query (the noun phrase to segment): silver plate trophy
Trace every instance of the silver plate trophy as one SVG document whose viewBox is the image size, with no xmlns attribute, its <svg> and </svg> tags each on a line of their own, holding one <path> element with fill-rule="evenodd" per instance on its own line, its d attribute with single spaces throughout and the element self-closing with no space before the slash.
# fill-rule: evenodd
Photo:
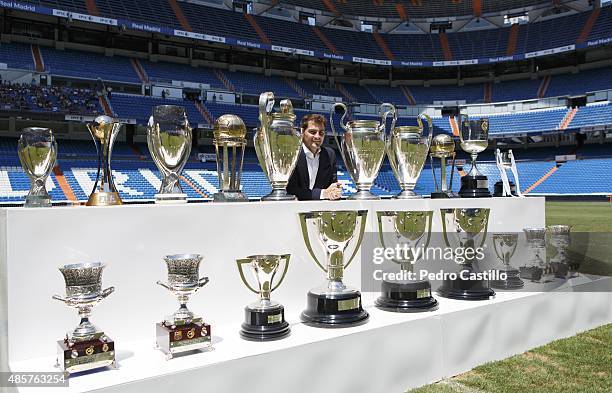
<svg viewBox="0 0 612 393">
<path fill-rule="evenodd" d="M 460 141 L 460 145 L 463 150 L 471 156 L 471 169 L 466 175 L 461 177 L 461 188 L 458 195 L 463 198 L 491 197 L 488 187 L 488 180 L 486 176 L 479 171 L 476 162 L 478 154 L 484 151 L 488 145 L 489 123 L 488 118 L 483 118 L 476 120 L 470 120 L 468 115 L 460 115 L 459 127 Z"/>
<path fill-rule="evenodd" d="M 192 144 L 192 130 L 189 124 L 184 107 L 171 105 L 154 106 L 148 125 L 147 134 L 148 149 L 162 177 L 162 181 L 159 193 L 155 195 L 155 203 L 183 203 L 187 202 L 187 196 L 183 191 L 180 184 L 181 173 L 189 158 Z"/>
<path fill-rule="evenodd" d="M 489 281 L 472 276 L 472 273 L 482 273 L 478 265 L 478 249 L 482 248 L 486 239 L 490 209 L 486 208 L 454 208 L 449 209 L 441 209 L 442 227 L 443 238 L 446 246 L 451 248 L 458 258 L 453 261 L 461 267 L 455 279 L 447 278 L 436 292 L 441 296 L 454 299 L 467 300 L 487 300 L 496 294 L 490 287 Z M 461 249 L 460 254 L 456 251 Z M 454 263 L 447 261 L 447 264 Z"/>
<path fill-rule="evenodd" d="M 113 147 L 119 132 L 121 128 L 121 124 L 114 119 L 108 116 L 103 115 L 95 118 L 94 122 L 86 125 L 92 137 L 95 144 L 98 157 L 98 167 L 96 179 L 93 189 L 87 201 L 87 206 L 102 206 L 121 205 L 122 201 L 113 181 L 111 165 Z"/>
<path fill-rule="evenodd" d="M 344 123 L 344 120 L 348 114 L 348 110 L 345 104 L 337 103 L 332 106 L 330 113 L 330 123 L 332 131 L 347 170 L 356 186 L 357 192 L 349 196 L 348 199 L 368 200 L 369 199 L 381 199 L 370 191 L 379 172 L 385 153 L 386 135 L 385 130 L 387 117 L 391 114 L 393 118 L 390 129 L 394 129 L 397 118 L 397 111 L 391 103 L 383 103 L 380 108 L 381 122 L 373 120 L 355 120 Z M 336 108 L 342 108 L 344 112 L 339 123 L 345 132 L 339 139 L 334 123 L 333 118 Z"/>
<path fill-rule="evenodd" d="M 214 137 L 213 142 L 216 152 L 217 171 L 218 175 L 220 192 L 214 194 L 214 201 L 221 202 L 249 201 L 245 194 L 241 192 L 240 184 L 246 143 L 246 127 L 242 119 L 236 115 L 226 114 L 221 116 L 215 121 L 213 133 Z"/>
<path fill-rule="evenodd" d="M 90 322 L 89 318 L 93 307 L 114 292 L 114 286 L 102 290 L 102 272 L 105 266 L 100 262 L 94 263 L 81 263 L 65 265 L 59 268 L 65 280 L 66 292 L 65 298 L 54 294 L 53 299 L 61 301 L 70 307 L 77 309 L 81 320 L 78 326 L 71 332 L 67 333 L 65 339 L 58 341 L 58 353 L 56 366 L 68 373 L 75 373 L 110 366 L 116 367 L 114 342 L 102 331 Z"/>
<path fill-rule="evenodd" d="M 497 148 L 495 153 L 496 159 L 496 164 L 499 171 L 501 180 L 494 184 L 494 196 L 514 196 L 523 197 L 520 186 L 517 167 L 512 149 L 502 152 Z M 514 181 L 509 179 L 507 171 L 508 169 L 512 172 Z"/>
<path fill-rule="evenodd" d="M 356 256 L 362 242 L 366 224 L 367 210 L 357 211 L 316 211 L 299 214 L 303 238 L 307 249 L 316 264 L 328 275 L 323 285 L 308 291 L 307 308 L 301 315 L 302 322 L 317 327 L 345 327 L 358 325 L 367 322 L 369 315 L 362 307 L 361 294 L 357 289 L 350 288 L 343 283 L 344 271 Z M 320 246 L 324 247 L 326 258 L 325 265 L 321 264 L 320 257 L 313 247 L 315 238 L 318 238 Z"/>
<path fill-rule="evenodd" d="M 567 254 L 567 250 L 571 243 L 571 226 L 567 225 L 551 225 L 546 227 L 548 235 L 548 243 L 551 249 L 549 264 L 555 277 L 563 279 L 569 278 L 569 276 L 576 276 L 575 270 L 570 275 L 570 264 Z"/>
<path fill-rule="evenodd" d="M 505 278 L 491 281 L 491 287 L 499 289 L 519 289 L 524 286 L 524 282 L 521 280 L 519 270 L 513 267 L 510 262 L 516 250 L 518 243 L 518 233 L 494 233 L 492 239 L 493 247 L 496 255 L 501 262 L 502 266 L 497 269 Z"/>
<path fill-rule="evenodd" d="M 270 183 L 273 191 L 261 199 L 265 201 L 296 200 L 295 196 L 288 194 L 286 188 L 288 181 L 297 163 L 301 146 L 301 130 L 295 126 L 296 115 L 294 113 L 292 104 L 290 100 L 281 100 L 279 112 L 272 112 L 275 101 L 273 92 L 265 92 L 260 95 L 259 102 L 259 117 L 260 127 L 256 129 L 254 137 L 254 144 L 259 163 Z"/>
<path fill-rule="evenodd" d="M 51 206 L 51 198 L 47 191 L 45 186 L 48 178 L 56 162 L 57 154 L 57 144 L 52 130 L 47 128 L 30 127 L 22 130 L 21 136 L 18 142 L 18 154 L 21 165 L 30 180 L 31 187 L 25 199 L 24 207 L 47 207 Z"/>
<path fill-rule="evenodd" d="M 453 198 L 457 196 L 452 192 L 455 164 L 455 143 L 452 138 L 452 137 L 446 134 L 439 134 L 433 138 L 430 147 L 430 164 L 435 186 L 435 191 L 431 193 L 431 199 L 448 198 Z M 447 186 L 446 158 L 452 158 L 450 182 Z M 440 158 L 440 182 L 437 180 L 435 171 L 434 158 Z"/>
<path fill-rule="evenodd" d="M 428 247 L 431 236 L 433 211 L 377 211 L 379 238 L 384 249 L 401 249 L 402 251 L 392 259 L 393 263 L 399 265 L 401 274 L 395 274 L 401 278 L 392 281 L 384 279 L 381 284 L 381 295 L 375 302 L 376 307 L 386 311 L 401 312 L 415 312 L 436 310 L 438 303 L 431 294 L 431 285 L 429 281 L 415 278 L 408 278 L 409 273 L 415 274 L 414 265 L 423 255 L 419 254 L 419 250 L 424 250 Z"/>
<path fill-rule="evenodd" d="M 392 129 L 391 133 L 386 142 L 386 149 L 387 155 L 395 176 L 399 184 L 401 191 L 395 198 L 402 199 L 418 198 L 419 197 L 414 190 L 425 163 L 433 137 L 433 123 L 429 116 L 423 114 L 417 117 L 418 126 L 399 126 Z M 427 120 L 429 127 L 429 132 L 427 136 L 423 135 L 424 126 L 421 117 Z"/>
<path fill-rule="evenodd" d="M 203 257 L 198 254 L 178 254 L 164 256 L 167 268 L 167 283 L 157 281 L 158 285 L 162 286 L 174 294 L 180 305 L 178 309 L 172 315 L 165 318 L 163 322 L 156 324 L 157 348 L 166 354 L 167 359 L 171 359 L 175 354 L 202 349 L 211 349 L 211 326 L 205 323 L 202 318 L 196 315 L 186 307 L 191 296 L 209 282 L 208 277 L 199 277 L 199 267 Z"/>
<path fill-rule="evenodd" d="M 550 270 L 546 261 L 546 228 L 524 228 L 523 230 L 526 242 L 528 255 L 524 265 L 519 268 L 521 278 L 529 280 L 532 282 L 548 282 L 549 270 Z"/>
<path fill-rule="evenodd" d="M 252 341 L 267 341 L 280 339 L 290 335 L 290 328 L 284 317 L 284 307 L 279 303 L 270 299 L 271 293 L 279 287 L 285 277 L 289 264 L 290 254 L 282 255 L 253 255 L 236 261 L 241 279 L 248 289 L 259 295 L 259 300 L 245 307 L 245 319 L 240 332 L 242 338 Z M 247 280 L 243 270 L 245 266 L 249 266 L 257 283 L 255 289 Z M 273 283 L 275 277 L 278 272 L 282 272 L 276 284 Z M 284 267 L 280 269 L 281 261 L 284 261 Z"/>
</svg>

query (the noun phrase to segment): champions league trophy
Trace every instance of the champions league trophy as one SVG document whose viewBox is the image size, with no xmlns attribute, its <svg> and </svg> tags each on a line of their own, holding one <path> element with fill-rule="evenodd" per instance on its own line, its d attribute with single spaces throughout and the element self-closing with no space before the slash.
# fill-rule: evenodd
<svg viewBox="0 0 612 393">
<path fill-rule="evenodd" d="M 94 141 L 98 157 L 98 168 L 96 180 L 93 190 L 86 204 L 88 206 L 100 206 L 121 205 L 122 201 L 114 183 L 111 168 L 112 150 L 117 136 L 121 128 L 121 124 L 111 117 L 102 115 L 95 118 L 94 122 L 86 125 Z"/>
<path fill-rule="evenodd" d="M 58 353 L 56 366 L 68 373 L 75 373 L 110 366 L 116 367 L 114 342 L 106 334 L 91 323 L 89 319 L 93 307 L 114 292 L 114 286 L 102 290 L 101 276 L 105 265 L 96 261 L 96 263 L 82 263 L 65 265 L 59 268 L 64 277 L 66 288 L 66 298 L 54 294 L 53 299 L 61 301 L 70 307 L 76 308 L 81 319 L 80 323 L 72 332 L 67 334 L 65 339 L 58 341 Z"/>
<path fill-rule="evenodd" d="M 445 244 L 452 249 L 456 258 L 461 256 L 460 260 L 454 259 L 461 266 L 461 270 L 456 279 L 446 279 L 437 291 L 440 296 L 463 300 L 487 300 L 496 294 L 489 286 L 488 280 L 478 279 L 470 277 L 473 273 L 480 273 L 479 269 L 474 267 L 477 261 L 477 249 L 482 248 L 486 239 L 490 208 L 456 208 L 454 209 L 441 209 L 443 236 Z M 467 250 L 472 250 L 469 257 Z M 462 250 L 460 255 L 457 250 Z"/>
<path fill-rule="evenodd" d="M 452 192 L 452 188 L 455 164 L 455 144 L 452 138 L 446 134 L 440 134 L 432 139 L 430 150 L 430 163 L 436 191 L 431 193 L 431 199 L 448 198 L 453 198 L 457 196 Z M 452 163 L 451 170 L 450 183 L 447 187 L 446 170 L 446 159 L 452 156 Z M 436 177 L 433 158 L 440 158 L 440 183 L 438 184 Z"/>
<path fill-rule="evenodd" d="M 496 149 L 496 163 L 502 179 L 495 184 L 494 189 L 494 196 L 516 196 L 523 197 L 520 187 L 517 167 L 512 150 L 511 149 L 505 152 L 500 152 L 500 149 Z M 507 173 L 507 169 L 511 169 L 516 185 L 514 182 L 510 181 Z"/>
<path fill-rule="evenodd" d="M 362 308 L 361 299 L 361 294 L 357 289 L 349 288 L 342 282 L 344 271 L 356 256 L 363 239 L 367 215 L 367 209 L 358 211 L 316 211 L 299 214 L 303 237 L 307 249 L 316 264 L 327 273 L 327 279 L 323 285 L 309 291 L 306 310 L 302 313 L 301 318 L 304 323 L 318 327 L 344 327 L 353 326 L 365 323 L 370 315 Z M 321 265 L 319 258 L 313 249 L 313 236 L 318 238 L 326 253 L 326 266 Z M 351 243 L 352 252 L 348 250 Z"/>
<path fill-rule="evenodd" d="M 280 303 L 270 300 L 270 294 L 279 287 L 285 277 L 289 264 L 290 254 L 283 255 L 255 255 L 237 260 L 238 269 L 242 280 L 249 290 L 259 295 L 260 300 L 245 307 L 245 319 L 240 334 L 242 338 L 252 341 L 267 341 L 280 339 L 290 335 L 290 328 L 284 317 L 284 308 Z M 243 271 L 243 265 L 249 265 L 257 282 L 257 290 L 252 287 L 247 280 Z M 280 278 L 277 283 L 273 285 L 274 278 L 279 269 L 281 261 L 284 261 L 284 267 Z"/>
<path fill-rule="evenodd" d="M 345 124 L 344 120 L 348 113 L 347 107 L 342 103 L 337 103 L 332 106 L 330 114 L 330 122 L 333 134 L 348 172 L 356 186 L 357 192 L 349 196 L 348 199 L 368 200 L 366 199 L 381 199 L 372 193 L 370 190 L 379 172 L 385 153 L 386 135 L 385 130 L 387 117 L 390 113 L 394 116 L 390 127 L 394 130 L 397 119 L 397 113 L 393 104 L 385 103 L 381 105 L 381 122 L 370 120 L 353 120 Z M 338 106 L 345 111 L 339 123 L 345 132 L 340 141 L 334 125 L 333 116 Z M 389 110 L 383 112 L 383 108 L 389 108 Z"/>
<path fill-rule="evenodd" d="M 407 252 L 391 260 L 400 265 L 400 272 L 403 276 L 410 272 L 414 273 L 414 265 L 423 255 L 418 253 L 418 250 L 424 250 L 428 247 L 431 235 L 433 211 L 377 211 L 380 241 L 384 249 L 388 249 L 390 244 L 385 241 L 385 234 L 389 234 L 395 239 L 391 247 L 398 246 L 403 247 Z M 384 311 L 403 312 L 428 311 L 436 309 L 438 303 L 431 294 L 431 286 L 428 280 L 420 280 L 401 279 L 392 281 L 382 280 L 382 294 L 376 301 L 376 306 Z"/>
<path fill-rule="evenodd" d="M 286 188 L 288 181 L 297 163 L 301 146 L 301 130 L 295 126 L 296 115 L 294 113 L 292 104 L 290 100 L 282 100 L 280 104 L 280 112 L 272 112 L 275 101 L 273 92 L 265 92 L 260 95 L 259 102 L 259 115 L 260 127 L 255 131 L 254 144 L 258 160 L 272 187 L 272 192 L 261 199 L 265 201 L 296 200 L 295 196 L 288 194 Z"/>
<path fill-rule="evenodd" d="M 461 198 L 491 197 L 488 187 L 488 178 L 480 172 L 477 167 L 476 162 L 477 155 L 481 152 L 485 150 L 488 145 L 489 120 L 485 118 L 473 121 L 469 119 L 467 115 L 460 115 L 460 147 L 467 153 L 471 155 L 472 165 L 470 172 L 461 178 L 461 188 L 459 194 Z"/>
<path fill-rule="evenodd" d="M 186 164 L 191 152 L 192 140 L 192 131 L 184 108 L 180 106 L 167 105 L 153 107 L 147 130 L 147 142 L 150 153 L 163 178 L 159 193 L 155 195 L 155 203 L 186 203 L 188 197 L 182 190 L 180 183 L 181 172 Z"/>
<path fill-rule="evenodd" d="M 420 197 L 413 191 L 425 163 L 432 140 L 433 136 L 433 124 L 430 117 L 424 114 L 417 117 L 418 126 L 401 126 L 393 128 L 389 137 L 386 143 L 386 151 L 395 176 L 402 191 L 394 198 L 403 199 L 407 199 Z M 429 132 L 428 136 L 423 136 L 423 124 L 421 117 L 426 118 L 429 126 Z"/>
<path fill-rule="evenodd" d="M 31 186 L 28 194 L 25 199 L 24 207 L 47 207 L 51 206 L 51 198 L 45 187 L 47 179 L 56 163 L 57 153 L 57 144 L 52 129 L 31 127 L 23 129 L 21 136 L 18 142 L 18 156 L 24 171 L 30 179 Z"/>
<path fill-rule="evenodd" d="M 214 194 L 214 201 L 230 202 L 235 201 L 249 201 L 245 194 L 241 192 L 240 185 L 244 155 L 246 144 L 246 126 L 240 117 L 230 114 L 224 114 L 215 121 L 213 134 L 216 153 L 217 169 L 219 180 L 219 186 L 220 192 Z"/>
<path fill-rule="evenodd" d="M 195 350 L 211 348 L 211 327 L 187 308 L 188 299 L 201 288 L 209 282 L 208 277 L 199 277 L 199 267 L 202 257 L 198 254 L 179 254 L 177 255 L 169 255 L 164 257 L 167 266 L 168 276 L 168 283 L 157 281 L 157 284 L 167 289 L 175 295 L 180 305 L 179 309 L 170 316 L 166 317 L 164 321 L 156 324 L 157 348 L 166 354 L 166 358 L 170 359 L 176 354 Z"/>
<path fill-rule="evenodd" d="M 519 270 L 516 269 L 510 265 L 510 261 L 516 250 L 518 243 L 518 233 L 497 233 L 492 236 L 492 240 L 495 253 L 502 263 L 503 267 L 497 270 L 501 273 L 505 275 L 506 279 L 492 280 L 490 285 L 494 288 L 503 289 L 518 289 L 523 287 L 524 283 L 520 278 Z"/>
<path fill-rule="evenodd" d="M 553 255 L 550 259 L 549 264 L 555 277 L 566 279 L 570 270 L 569 261 L 567 254 L 567 250 L 571 243 L 571 238 L 570 234 L 571 230 L 571 226 L 565 225 L 551 225 L 547 227 L 549 239 L 549 243 L 553 251 Z"/>
</svg>

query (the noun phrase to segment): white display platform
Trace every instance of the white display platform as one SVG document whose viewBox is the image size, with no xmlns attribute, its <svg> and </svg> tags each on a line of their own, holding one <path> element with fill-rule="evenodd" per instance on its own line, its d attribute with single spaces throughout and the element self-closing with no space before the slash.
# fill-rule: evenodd
<svg viewBox="0 0 612 393">
<path fill-rule="evenodd" d="M 120 369 L 74 377 L 68 391 L 157 391 L 173 389 L 198 392 L 209 388 L 216 392 L 258 391 L 324 392 L 395 392 L 453 375 L 490 360 L 496 360 L 612 320 L 610 293 L 499 293 L 495 299 L 481 303 L 440 299 L 439 311 L 421 314 L 399 314 L 383 312 L 371 307 L 376 294 L 364 294 L 364 307 L 372 314 L 368 324 L 348 329 L 317 329 L 299 324 L 299 315 L 306 303 L 306 292 L 323 281 L 324 274 L 309 257 L 302 238 L 297 213 L 315 210 L 368 209 L 368 231 L 376 231 L 374 216 L 376 210 L 437 210 L 450 207 L 491 207 L 490 231 L 515 231 L 544 225 L 544 198 L 495 198 L 477 200 L 339 201 L 216 204 L 212 203 L 175 206 L 144 205 L 111 207 L 19 208 L 0 209 L 0 318 L 0 365 L 3 370 L 7 363 L 13 371 L 53 371 L 56 341 L 79 322 L 75 311 L 50 298 L 54 294 L 63 295 L 64 283 L 57 266 L 80 261 L 100 261 L 108 265 L 103 275 L 103 287 L 116 286 L 116 291 L 93 310 L 92 321 L 115 340 Z M 204 254 L 201 273 L 210 277 L 210 283 L 194 295 L 188 306 L 211 324 L 215 350 L 165 361 L 163 354 L 153 349 L 155 323 L 178 307 L 172 295 L 154 282 L 166 279 L 162 255 L 189 252 Z M 287 319 L 292 325 L 292 336 L 272 343 L 248 343 L 237 336 L 245 306 L 256 299 L 240 280 L 234 259 L 263 253 L 290 253 L 292 257 L 286 279 L 272 297 L 285 305 Z M 353 286 L 360 286 L 360 256 L 346 271 L 345 282 Z M 606 285 L 607 279 L 593 280 L 581 277 L 583 284 L 575 288 Z M 433 231 L 440 231 L 440 215 L 434 215 Z"/>
</svg>

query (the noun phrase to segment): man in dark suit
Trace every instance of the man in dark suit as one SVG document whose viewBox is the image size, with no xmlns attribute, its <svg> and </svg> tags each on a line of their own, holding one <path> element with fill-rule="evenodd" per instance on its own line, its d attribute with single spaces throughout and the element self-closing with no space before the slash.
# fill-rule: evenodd
<svg viewBox="0 0 612 393">
<path fill-rule="evenodd" d="M 302 133 L 302 146 L 295 169 L 288 182 L 287 193 L 294 195 L 300 200 L 316 200 L 323 199 L 336 200 L 341 198 L 342 191 L 341 184 L 337 181 L 336 164 L 336 156 L 333 149 L 322 145 L 324 140 L 326 120 L 321 114 L 310 114 L 303 117 L 301 125 Z"/>
</svg>

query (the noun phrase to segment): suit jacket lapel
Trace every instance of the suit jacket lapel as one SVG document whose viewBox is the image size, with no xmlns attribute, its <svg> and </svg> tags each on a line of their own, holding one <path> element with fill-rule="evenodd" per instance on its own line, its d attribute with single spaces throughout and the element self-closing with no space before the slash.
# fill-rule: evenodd
<svg viewBox="0 0 612 393">
<path fill-rule="evenodd" d="M 319 159 L 319 164 L 316 178 L 315 183 L 315 187 L 320 188 L 322 187 L 316 185 L 320 185 L 323 180 L 327 177 L 327 170 L 330 164 L 329 159 L 328 153 L 325 147 L 321 147 Z"/>
<path fill-rule="evenodd" d="M 297 166 L 298 173 L 300 177 L 308 189 L 309 183 L 309 176 L 307 163 L 305 154 L 302 148 L 300 148 L 300 152 L 298 157 Z"/>
</svg>

